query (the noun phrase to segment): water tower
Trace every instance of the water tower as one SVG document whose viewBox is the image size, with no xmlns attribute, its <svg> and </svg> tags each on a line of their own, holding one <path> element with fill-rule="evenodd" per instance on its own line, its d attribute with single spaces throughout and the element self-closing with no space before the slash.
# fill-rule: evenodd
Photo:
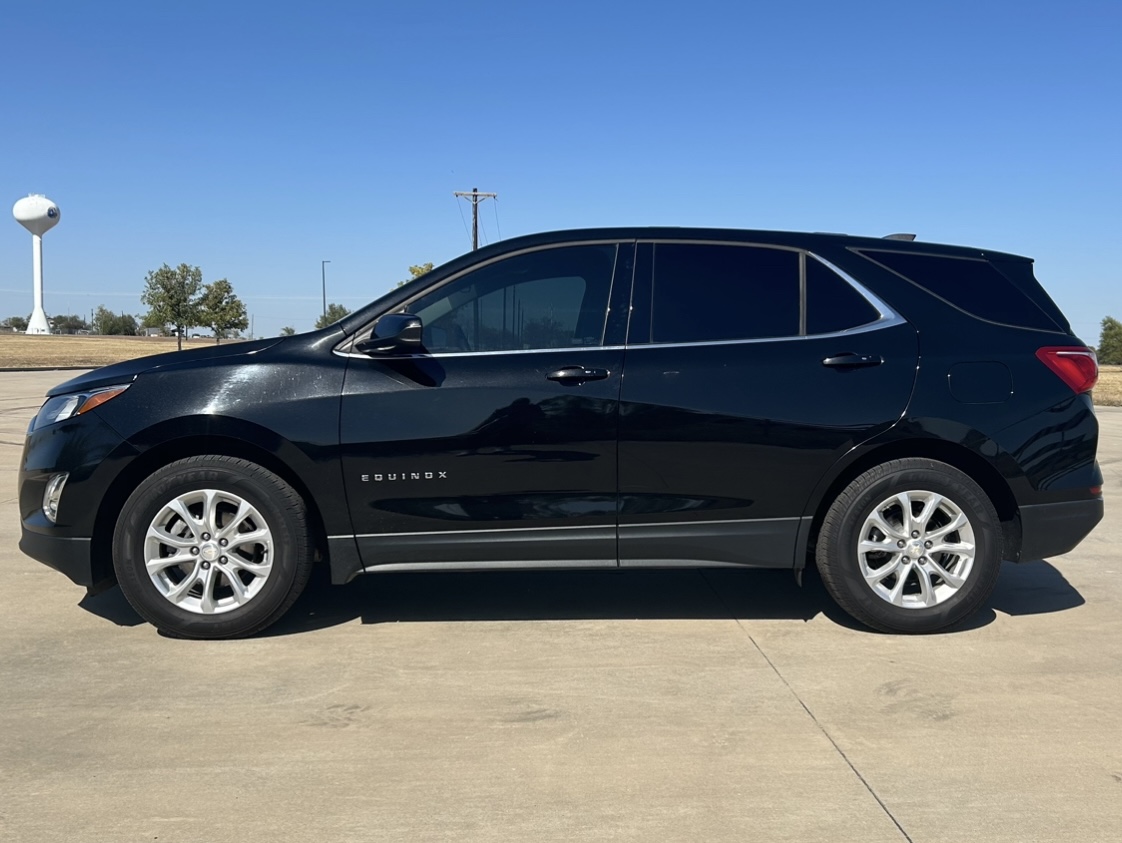
<svg viewBox="0 0 1122 843">
<path fill-rule="evenodd" d="M 16 202 L 13 208 L 13 215 L 17 221 L 33 234 L 33 242 L 34 308 L 27 327 L 26 334 L 50 334 L 50 329 L 43 306 L 42 237 L 44 233 L 52 228 L 59 222 L 60 215 L 59 207 L 41 194 L 32 194 Z"/>
</svg>

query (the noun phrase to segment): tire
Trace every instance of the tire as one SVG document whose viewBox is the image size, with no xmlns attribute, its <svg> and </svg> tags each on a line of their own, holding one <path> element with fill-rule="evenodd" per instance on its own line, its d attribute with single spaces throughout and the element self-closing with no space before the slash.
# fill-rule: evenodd
<svg viewBox="0 0 1122 843">
<path fill-rule="evenodd" d="M 116 524 L 113 540 L 114 567 L 125 598 L 144 619 L 174 637 L 205 639 L 244 637 L 261 631 L 279 619 L 297 599 L 307 583 L 313 565 L 312 545 L 305 504 L 299 494 L 280 477 L 249 461 L 222 456 L 196 456 L 166 465 L 141 482 L 126 502 Z"/>
<path fill-rule="evenodd" d="M 945 629 L 977 612 L 992 593 L 999 575 L 1003 545 L 1002 534 L 995 508 L 983 490 L 969 476 L 951 466 L 934 460 L 913 458 L 887 462 L 860 475 L 837 497 L 824 518 L 816 548 L 816 560 L 821 577 L 832 598 L 855 619 L 877 630 L 899 633 L 927 633 Z M 907 524 L 904 519 L 905 503 L 911 514 Z"/>
</svg>

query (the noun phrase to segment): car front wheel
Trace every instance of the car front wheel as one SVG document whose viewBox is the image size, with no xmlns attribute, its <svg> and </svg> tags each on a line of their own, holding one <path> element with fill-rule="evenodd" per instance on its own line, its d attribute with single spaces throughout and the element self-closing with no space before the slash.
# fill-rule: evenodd
<svg viewBox="0 0 1122 843">
<path fill-rule="evenodd" d="M 838 604 L 856 619 L 880 631 L 909 633 L 937 632 L 977 612 L 993 591 L 1001 564 L 1002 534 L 995 508 L 983 490 L 967 475 L 949 465 L 928 459 L 901 459 L 882 464 L 857 477 L 836 499 L 823 521 L 816 550 L 816 561 L 825 586 Z"/>
<path fill-rule="evenodd" d="M 176 461 L 157 470 L 137 487 L 124 506 L 116 526 L 113 545 L 114 565 L 123 593 L 139 614 L 164 632 L 184 638 L 224 638 L 251 635 L 274 623 L 295 601 L 307 583 L 313 562 L 305 504 L 297 492 L 280 477 L 249 461 L 220 456 L 200 456 Z"/>
</svg>

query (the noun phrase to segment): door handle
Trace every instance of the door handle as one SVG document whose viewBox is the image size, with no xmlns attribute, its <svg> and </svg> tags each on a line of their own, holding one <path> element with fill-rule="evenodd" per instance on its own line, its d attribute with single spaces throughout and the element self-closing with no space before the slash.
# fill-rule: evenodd
<svg viewBox="0 0 1122 843">
<path fill-rule="evenodd" d="M 847 369 L 876 366 L 885 362 L 880 355 L 870 354 L 859 354 L 846 352 L 825 358 L 821 364 L 827 367 Z"/>
<path fill-rule="evenodd" d="M 549 373 L 545 377 L 550 380 L 565 383 L 581 383 L 585 381 L 605 379 L 611 374 L 608 369 L 596 368 L 589 369 L 582 366 L 566 366 Z"/>
</svg>

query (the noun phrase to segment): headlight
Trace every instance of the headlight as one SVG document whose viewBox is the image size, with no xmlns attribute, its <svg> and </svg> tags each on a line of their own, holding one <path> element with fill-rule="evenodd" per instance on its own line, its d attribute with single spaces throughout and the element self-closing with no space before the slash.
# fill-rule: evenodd
<svg viewBox="0 0 1122 843">
<path fill-rule="evenodd" d="M 47 400 L 31 423 L 30 432 L 45 426 L 66 420 L 76 415 L 80 415 L 101 405 L 121 394 L 128 388 L 129 384 L 112 386 L 90 391 L 56 396 Z"/>
</svg>

